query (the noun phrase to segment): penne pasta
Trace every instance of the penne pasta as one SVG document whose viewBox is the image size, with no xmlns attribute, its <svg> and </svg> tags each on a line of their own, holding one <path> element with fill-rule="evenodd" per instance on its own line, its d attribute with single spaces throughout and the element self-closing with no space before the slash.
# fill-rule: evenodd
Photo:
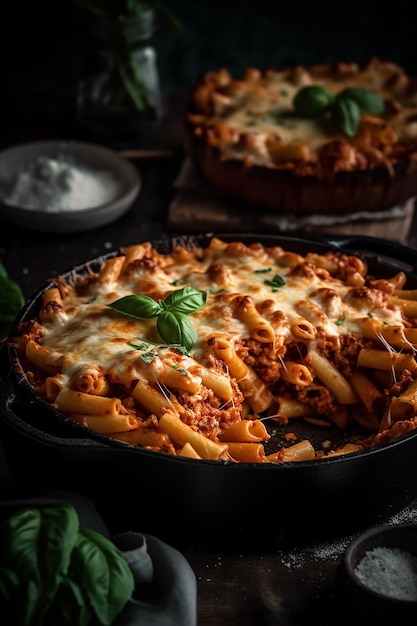
<svg viewBox="0 0 417 626">
<path fill-rule="evenodd" d="M 267 441 L 271 438 L 263 423 L 258 420 L 251 420 L 247 419 L 242 421 L 237 422 L 220 433 L 218 436 L 219 441 L 226 442 L 240 442 L 242 443 Z"/>
<path fill-rule="evenodd" d="M 70 388 L 94 395 L 108 395 L 110 392 L 110 384 L 98 366 L 93 364 L 87 364 L 79 365 L 77 364 L 66 371 L 67 375 L 70 379 L 69 384 Z"/>
<path fill-rule="evenodd" d="M 310 340 L 314 339 L 316 336 L 316 330 L 313 324 L 307 320 L 301 317 L 292 320 L 290 327 L 292 335 L 297 339 Z"/>
<path fill-rule="evenodd" d="M 288 421 L 290 419 L 296 419 L 317 416 L 317 411 L 310 405 L 291 398 L 281 397 L 279 398 L 275 397 L 272 406 L 271 404 L 270 414 L 272 419 L 283 418 Z"/>
<path fill-rule="evenodd" d="M 303 364 L 294 362 L 286 358 L 281 375 L 282 379 L 295 385 L 306 386 L 311 385 L 313 378 L 312 372 Z"/>
<path fill-rule="evenodd" d="M 138 424 L 137 420 L 134 416 L 121 414 L 111 415 L 92 415 L 88 414 L 84 415 L 70 414 L 69 417 L 75 422 L 83 425 L 97 433 L 101 434 L 110 435 L 116 433 L 130 431 L 136 429 Z"/>
<path fill-rule="evenodd" d="M 358 402 L 358 397 L 350 384 L 340 373 L 337 369 L 328 359 L 321 355 L 316 350 L 310 350 L 309 357 L 313 369 L 317 377 L 323 382 L 336 398 L 339 403 L 344 404 L 352 404 Z"/>
<path fill-rule="evenodd" d="M 382 393 L 378 388 L 363 371 L 358 370 L 353 372 L 350 381 L 352 387 L 366 408 L 371 413 L 379 412 L 378 405 L 382 407 L 384 398 Z"/>
<path fill-rule="evenodd" d="M 234 315 L 245 325 L 248 330 L 250 337 L 255 339 L 263 343 L 273 343 L 275 340 L 275 334 L 273 329 L 269 322 L 260 314 L 256 308 L 254 301 L 250 296 L 238 296 L 233 299 L 231 303 Z"/>
<path fill-rule="evenodd" d="M 55 403 L 59 410 L 70 414 L 93 415 L 104 415 L 108 417 L 112 417 L 123 413 L 123 407 L 120 399 L 93 395 L 74 390 L 64 387 L 59 392 L 55 399 Z"/>
<path fill-rule="evenodd" d="M 411 383 L 405 391 L 397 397 L 393 398 L 391 405 L 391 416 L 394 421 L 408 419 L 417 413 L 417 379 L 412 383 Z"/>
<path fill-rule="evenodd" d="M 232 459 L 237 462 L 244 463 L 262 463 L 266 462 L 266 457 L 263 445 L 255 443 L 243 442 L 234 442 L 228 442 L 228 451 Z"/>
<path fill-rule="evenodd" d="M 267 456 L 267 460 L 270 462 L 279 463 L 290 462 L 311 461 L 315 459 L 315 451 L 310 441 L 305 440 L 286 448 L 282 448 L 280 451 Z"/>
<path fill-rule="evenodd" d="M 197 453 L 202 459 L 213 460 L 225 459 L 227 454 L 228 448 L 227 444 L 218 443 L 207 438 L 195 431 L 189 426 L 182 422 L 180 418 L 173 411 L 167 410 L 163 414 L 159 420 L 159 427 L 170 436 L 176 443 L 182 447 L 188 443 Z"/>
<path fill-rule="evenodd" d="M 53 375 L 59 373 L 62 369 L 66 358 L 65 355 L 54 350 L 49 349 L 33 340 L 29 339 L 26 344 L 25 357 L 33 364 L 45 372 Z"/>
<path fill-rule="evenodd" d="M 176 453 L 171 439 L 166 433 L 162 432 L 156 428 L 151 428 L 145 427 L 136 419 L 136 425 L 134 429 L 122 432 L 121 431 L 115 432 L 112 431 L 108 433 L 111 437 L 119 440 L 134 446 L 139 446 Z"/>
<path fill-rule="evenodd" d="M 59 323 L 61 317 L 64 313 L 64 307 L 61 294 L 58 288 L 52 287 L 54 288 L 47 289 L 42 295 L 42 300 L 43 304 L 39 314 L 40 319 L 43 324 L 52 323 Z"/>
<path fill-rule="evenodd" d="M 389 299 L 389 304 L 400 307 L 404 313 L 405 317 L 413 318 L 417 318 L 417 300 L 412 299 L 408 298 L 399 298 L 398 296 L 394 296 Z"/>
</svg>

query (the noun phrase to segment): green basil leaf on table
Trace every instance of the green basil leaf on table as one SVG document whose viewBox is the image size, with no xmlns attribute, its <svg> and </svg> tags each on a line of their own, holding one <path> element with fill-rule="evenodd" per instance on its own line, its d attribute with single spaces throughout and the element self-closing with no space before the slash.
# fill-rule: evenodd
<svg viewBox="0 0 417 626">
<path fill-rule="evenodd" d="M 126 560 L 114 544 L 101 534 L 86 528 L 81 528 L 71 557 L 70 571 L 72 580 L 82 581 L 84 589 L 93 608 L 94 612 L 102 625 L 110 625 L 132 595 L 134 588 L 134 581 L 132 573 Z"/>
<path fill-rule="evenodd" d="M 19 563 L 19 587 L 21 598 L 21 605 L 16 609 L 20 612 L 22 626 L 29 626 L 43 623 L 45 612 L 54 599 L 57 590 L 69 566 L 71 553 L 74 546 L 79 527 L 78 517 L 74 509 L 66 505 L 55 507 L 47 507 L 39 509 L 23 509 L 0 525 L 0 553 L 3 566 L 14 568 Z M 9 598 L 2 598 L 7 604 Z"/>
<path fill-rule="evenodd" d="M 75 626 L 88 626 L 94 613 L 100 624 L 109 626 L 123 609 L 133 592 L 135 584 L 132 572 L 122 552 L 109 539 L 89 529 L 80 528 L 78 515 L 73 507 L 67 503 L 53 507 L 32 508 L 19 511 L 0 525 L 0 604 L 2 608 L 2 618 L 6 615 L 20 626 Z"/>
<path fill-rule="evenodd" d="M 44 626 L 75 626 L 92 626 L 93 611 L 87 597 L 84 592 L 83 584 L 67 577 L 62 582 L 58 589 L 53 603 L 45 617 Z"/>
</svg>

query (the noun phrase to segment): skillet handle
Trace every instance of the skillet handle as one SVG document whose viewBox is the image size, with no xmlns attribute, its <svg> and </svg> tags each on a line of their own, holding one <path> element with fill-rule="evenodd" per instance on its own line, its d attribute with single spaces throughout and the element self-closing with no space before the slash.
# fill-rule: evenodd
<svg viewBox="0 0 417 626">
<path fill-rule="evenodd" d="M 353 253 L 358 251 L 374 253 L 391 262 L 391 264 L 397 267 L 401 264 L 405 265 L 404 270 L 417 273 L 417 251 L 403 244 L 381 238 L 363 235 L 341 236 L 329 237 L 320 240 L 323 242 Z"/>
</svg>

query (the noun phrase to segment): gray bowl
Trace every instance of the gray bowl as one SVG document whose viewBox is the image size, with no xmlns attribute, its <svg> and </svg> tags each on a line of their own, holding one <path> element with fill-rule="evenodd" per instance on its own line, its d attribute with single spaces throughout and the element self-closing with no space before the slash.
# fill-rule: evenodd
<svg viewBox="0 0 417 626">
<path fill-rule="evenodd" d="M 361 534 L 349 544 L 340 562 L 336 577 L 337 588 L 344 597 L 347 609 L 353 618 L 370 619 L 369 623 L 381 625 L 390 624 L 409 624 L 416 623 L 417 617 L 417 524 L 385 524 L 370 529 Z"/>
<path fill-rule="evenodd" d="M 110 149 L 98 145 L 73 141 L 42 141 L 18 145 L 0 152 L 0 216 L 17 225 L 31 230 L 55 233 L 71 233 L 91 230 L 114 221 L 128 211 L 140 191 L 141 185 L 141 177 L 135 166 Z M 101 194 L 100 205 L 74 210 L 47 211 L 46 207 L 38 208 L 35 202 L 35 208 L 16 206 L 14 199 L 11 204 L 9 191 L 12 181 L 39 157 L 44 157 L 55 160 L 62 158 L 73 162 L 78 166 L 107 177 L 112 184 Z"/>
</svg>

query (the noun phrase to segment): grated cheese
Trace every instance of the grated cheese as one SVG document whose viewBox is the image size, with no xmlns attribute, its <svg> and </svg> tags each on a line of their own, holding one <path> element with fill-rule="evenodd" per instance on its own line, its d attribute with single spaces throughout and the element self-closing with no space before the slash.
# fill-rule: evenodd
<svg viewBox="0 0 417 626">
<path fill-rule="evenodd" d="M 355 569 L 355 574 L 362 583 L 377 593 L 400 600 L 417 601 L 417 557 L 409 553 L 398 548 L 376 547 L 365 554 Z"/>
<path fill-rule="evenodd" d="M 76 164 L 68 157 L 61 155 L 54 158 L 40 156 L 27 164 L 19 171 L 0 190 L 1 200 L 7 204 L 31 210 L 36 210 L 48 213 L 59 213 L 63 211 L 78 211 L 99 206 L 113 200 L 117 195 L 119 188 L 119 183 L 110 172 L 94 170 Z"/>
</svg>

